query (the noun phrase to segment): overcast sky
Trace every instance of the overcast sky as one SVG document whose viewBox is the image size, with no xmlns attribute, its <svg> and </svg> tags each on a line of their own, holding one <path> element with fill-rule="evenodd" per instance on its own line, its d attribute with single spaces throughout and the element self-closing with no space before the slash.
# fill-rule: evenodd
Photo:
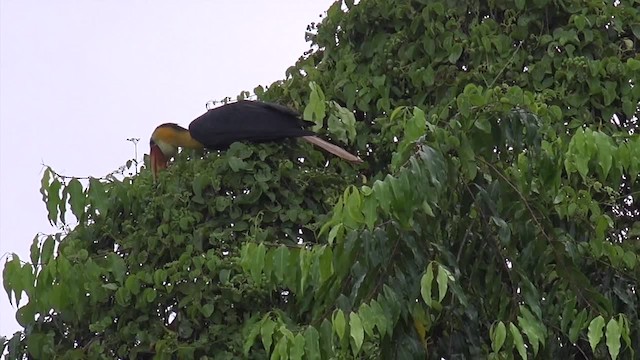
<svg viewBox="0 0 640 360">
<path fill-rule="evenodd" d="M 193 0 L 187 1 L 145 0 L 55 0 L 0 0 L 0 256 L 3 269 L 7 253 L 18 253 L 21 259 L 28 260 L 30 243 L 38 232 L 51 233 L 39 190 L 43 163 L 66 175 L 99 177 L 116 169 L 134 156 L 133 146 L 126 138 L 140 138 L 139 157 L 148 150 L 148 139 L 155 126 L 164 122 L 175 122 L 185 125 L 205 111 L 205 103 L 211 99 L 221 99 L 284 78 L 285 72 L 309 46 L 304 39 L 307 24 L 319 21 L 319 16 L 332 4 L 333 0 Z M 5 291 L 0 290 L 0 335 L 10 336 L 20 328 L 15 320 L 15 307 L 10 306 Z"/>
</svg>

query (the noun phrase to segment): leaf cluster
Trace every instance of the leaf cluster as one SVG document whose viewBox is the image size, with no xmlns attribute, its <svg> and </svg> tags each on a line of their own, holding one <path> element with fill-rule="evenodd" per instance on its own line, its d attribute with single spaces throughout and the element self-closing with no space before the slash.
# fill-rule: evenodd
<svg viewBox="0 0 640 360">
<path fill-rule="evenodd" d="M 337 0 L 321 23 L 311 25 L 307 35 L 314 48 L 287 71 L 286 79 L 253 90 L 259 100 L 279 102 L 299 110 L 321 135 L 361 156 L 367 164 L 360 168 L 330 158 L 306 144 L 289 141 L 277 144 L 235 144 L 225 153 L 181 153 L 155 186 L 147 171 L 121 180 L 90 179 L 87 184 L 46 172 L 41 192 L 51 221 L 61 224 L 69 207 L 79 223 L 70 233 L 35 239 L 29 264 L 14 256 L 4 267 L 5 290 L 16 302 L 29 297 L 17 314 L 25 330 L 8 339 L 9 357 L 130 358 L 410 359 L 415 358 L 635 358 L 640 344 L 639 245 L 640 142 L 637 117 L 640 100 L 640 1 L 628 0 L 612 3 L 571 0 L 508 0 L 484 2 L 460 0 L 364 0 L 358 3 Z"/>
</svg>

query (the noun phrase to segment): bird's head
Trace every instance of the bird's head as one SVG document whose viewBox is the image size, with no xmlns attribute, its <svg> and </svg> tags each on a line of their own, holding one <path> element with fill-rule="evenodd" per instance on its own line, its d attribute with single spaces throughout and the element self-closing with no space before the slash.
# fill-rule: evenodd
<svg viewBox="0 0 640 360">
<path fill-rule="evenodd" d="M 180 142 L 180 138 L 184 133 L 188 132 L 188 130 L 176 124 L 170 123 L 166 123 L 157 127 L 152 134 L 150 141 L 150 163 L 153 176 L 155 180 L 159 171 L 167 167 L 169 159 L 177 154 L 178 150 L 178 146 L 181 146 Z"/>
</svg>

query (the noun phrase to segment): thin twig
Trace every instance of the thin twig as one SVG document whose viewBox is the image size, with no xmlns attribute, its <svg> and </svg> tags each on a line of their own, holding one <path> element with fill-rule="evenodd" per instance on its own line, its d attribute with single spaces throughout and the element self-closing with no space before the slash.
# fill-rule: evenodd
<svg viewBox="0 0 640 360">
<path fill-rule="evenodd" d="M 511 57 L 500 71 L 496 76 L 492 82 L 487 88 L 491 88 L 506 69 L 512 62 L 518 52 L 522 46 L 523 42 L 522 40 L 518 45 L 516 49 L 514 51 Z"/>
<path fill-rule="evenodd" d="M 541 232 L 549 242 L 555 242 L 555 240 L 550 237 L 545 231 L 541 223 L 536 216 L 535 213 L 524 196 L 514 184 L 492 164 L 480 157 L 476 158 L 489 167 L 510 186 L 517 194 L 523 202 Z"/>
</svg>

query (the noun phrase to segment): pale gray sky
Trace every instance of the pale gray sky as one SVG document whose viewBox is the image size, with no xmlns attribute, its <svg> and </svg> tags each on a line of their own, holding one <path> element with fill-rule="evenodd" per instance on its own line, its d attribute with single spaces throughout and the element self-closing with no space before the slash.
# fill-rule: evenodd
<svg viewBox="0 0 640 360">
<path fill-rule="evenodd" d="M 77 176 L 102 176 L 117 168 L 133 157 L 133 145 L 125 140 L 132 137 L 140 138 L 139 157 L 148 150 L 148 139 L 155 126 L 164 122 L 175 122 L 185 125 L 205 111 L 205 101 L 236 95 L 243 90 L 251 91 L 257 85 L 266 85 L 285 77 L 285 71 L 309 46 L 304 39 L 306 25 L 319 20 L 319 16 L 332 4 L 333 0 L 193 0 L 189 1 L 139 0 L 102 1 L 98 0 L 0 0 L 0 255 L 13 252 L 28 261 L 31 241 L 38 232 L 51 233 L 40 192 L 41 162 L 50 165 L 59 173 Z M 20 329 L 15 320 L 15 311 L 2 288 L 0 292 L 0 335 L 9 336 Z"/>
</svg>

